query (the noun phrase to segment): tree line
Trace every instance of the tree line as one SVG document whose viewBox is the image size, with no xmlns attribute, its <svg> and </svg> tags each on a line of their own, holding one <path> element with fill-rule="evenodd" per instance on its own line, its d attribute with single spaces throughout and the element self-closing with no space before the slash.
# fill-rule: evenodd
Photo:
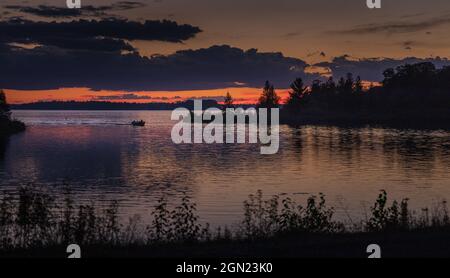
<svg viewBox="0 0 450 278">
<path fill-rule="evenodd" d="M 22 122 L 12 119 L 11 114 L 10 107 L 6 100 L 6 98 L 5 94 L 2 89 L 1 91 L 0 89 L 0 137 L 2 137 L 25 130 L 25 126 Z"/>
<path fill-rule="evenodd" d="M 294 80 L 290 86 L 290 93 L 285 103 L 281 105 L 281 99 L 276 93 L 273 85 L 267 81 L 256 107 L 272 108 L 277 107 L 281 108 L 281 121 L 286 122 L 333 122 L 337 121 L 348 122 L 380 123 L 396 121 L 403 122 L 407 121 L 412 122 L 433 120 L 442 122 L 450 119 L 450 65 L 439 69 L 429 62 L 414 64 L 409 64 L 387 69 L 383 72 L 384 78 L 380 86 L 371 86 L 365 89 L 361 78 L 350 73 L 345 77 L 341 77 L 336 81 L 332 76 L 325 81 L 315 79 L 310 86 L 306 86 L 301 78 Z"/>
</svg>

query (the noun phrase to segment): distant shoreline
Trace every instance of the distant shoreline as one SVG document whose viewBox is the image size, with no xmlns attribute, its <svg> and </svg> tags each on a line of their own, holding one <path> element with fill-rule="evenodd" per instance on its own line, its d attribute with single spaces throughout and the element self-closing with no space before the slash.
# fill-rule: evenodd
<svg viewBox="0 0 450 278">
<path fill-rule="evenodd" d="M 133 111 L 140 110 L 156 110 L 163 111 L 172 110 L 183 105 L 185 103 L 123 103 L 101 102 L 78 102 L 74 101 L 66 102 L 58 102 L 41 102 L 21 104 L 14 104 L 10 105 L 12 110 L 87 110 L 85 111 L 94 110 L 104 111 L 107 110 L 113 111 L 120 110 L 129 110 Z"/>
<path fill-rule="evenodd" d="M 193 100 L 187 100 L 187 101 L 168 103 L 137 103 L 93 101 L 84 102 L 72 101 L 60 101 L 40 102 L 20 104 L 14 104 L 10 105 L 12 110 L 83 110 L 114 111 L 118 110 L 139 111 L 162 111 L 173 110 L 182 107 L 193 110 Z M 216 100 L 203 100 L 202 104 L 204 109 L 215 107 L 220 108 L 221 106 Z M 247 108 L 253 105 L 244 104 L 239 107 Z"/>
<path fill-rule="evenodd" d="M 450 129 L 450 115 L 447 109 L 423 109 L 420 111 L 412 109 L 393 112 L 392 110 L 386 109 L 379 111 L 375 109 L 361 111 L 355 110 L 350 112 L 336 111 L 300 111 L 297 113 L 292 113 L 283 107 L 280 112 L 280 124 L 294 126 L 325 126 L 354 127 L 358 128 L 367 126 L 374 127 L 391 128 L 435 129 Z M 90 101 L 86 102 L 68 101 L 61 101 L 41 102 L 22 104 L 16 104 L 10 105 L 12 110 L 20 111 L 25 110 L 48 111 L 170 111 L 181 107 L 193 110 L 193 100 L 174 103 L 144 103 L 104 102 Z M 212 108 L 212 107 L 221 108 L 221 106 L 216 100 L 203 100 L 203 109 Z M 245 109 L 255 106 L 248 104 L 238 106 Z"/>
</svg>

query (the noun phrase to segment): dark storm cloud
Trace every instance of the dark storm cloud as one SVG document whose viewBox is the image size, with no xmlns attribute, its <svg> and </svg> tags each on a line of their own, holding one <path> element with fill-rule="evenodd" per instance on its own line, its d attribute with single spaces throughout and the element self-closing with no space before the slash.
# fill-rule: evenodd
<svg viewBox="0 0 450 278">
<path fill-rule="evenodd" d="M 0 41 L 6 41 L 11 42 L 22 41 L 26 39 L 32 42 L 39 42 L 44 41 L 50 37 L 78 39 L 101 37 L 105 37 L 130 40 L 152 40 L 172 42 L 181 42 L 192 38 L 201 31 L 200 28 L 186 24 L 180 25 L 174 21 L 162 20 L 148 20 L 144 22 L 128 21 L 129 20 L 111 18 L 100 20 L 77 20 L 66 22 L 38 22 L 21 19 L 13 19 L 5 21 L 0 21 Z"/>
<path fill-rule="evenodd" d="M 110 5 L 100 6 L 84 5 L 79 9 L 69 9 L 66 7 L 60 7 L 44 5 L 32 6 L 8 5 L 4 6 L 4 8 L 15 11 L 32 15 L 43 17 L 54 18 L 90 16 L 109 16 L 108 12 L 119 11 L 123 11 L 138 8 L 144 7 L 147 5 L 141 2 L 125 1 L 120 1 Z"/>
<path fill-rule="evenodd" d="M 341 30 L 333 31 L 332 33 L 340 34 L 357 35 L 369 34 L 378 33 L 386 33 L 390 34 L 397 33 L 408 33 L 421 31 L 445 25 L 450 24 L 450 15 L 441 16 L 420 21 L 417 20 L 406 22 L 374 23 L 372 24 L 357 26 L 353 28 L 345 30 Z"/>
<path fill-rule="evenodd" d="M 356 59 L 352 59 L 348 56 L 344 55 L 344 56 L 334 58 L 332 62 L 325 62 L 316 64 L 315 66 L 330 68 L 334 78 L 339 78 L 344 76 L 348 73 L 352 73 L 355 75 L 359 75 L 363 80 L 376 81 L 381 81 L 383 78 L 383 71 L 388 68 L 394 68 L 401 65 L 408 64 L 412 64 L 422 62 L 432 62 L 435 66 L 439 68 L 443 66 L 450 65 L 450 61 L 447 59 L 438 57 L 434 58 L 420 59 L 422 58 L 409 57 L 402 59 L 374 58 Z"/>
<path fill-rule="evenodd" d="M 47 46 L 54 46 L 64 49 L 73 49 L 99 51 L 136 51 L 129 43 L 124 40 L 154 40 L 172 42 L 180 42 L 193 37 L 201 30 L 197 27 L 189 25 L 180 25 L 172 21 L 154 21 L 136 22 L 120 19 L 109 18 L 101 20 L 77 20 L 65 22 L 38 22 L 21 19 L 11 19 L 4 21 L 0 21 L 0 42 L 4 43 L 14 43 L 37 44 Z"/>
<path fill-rule="evenodd" d="M 285 57 L 280 53 L 261 53 L 254 49 L 245 51 L 240 49 L 225 46 L 215 46 L 205 49 L 180 51 L 168 56 L 143 57 L 136 53 L 121 54 L 117 52 L 101 52 L 64 50 L 54 47 L 43 46 L 32 49 L 11 48 L 0 52 L 0 77 L 0 87 L 14 89 L 52 89 L 64 87 L 87 87 L 96 90 L 104 89 L 133 91 L 150 90 L 180 90 L 211 89 L 237 86 L 237 82 L 244 83 L 248 86 L 259 87 L 268 79 L 279 87 L 286 87 L 297 77 L 303 77 L 307 82 L 320 76 L 313 74 L 305 74 L 304 69 L 307 64 L 299 59 Z"/>
</svg>

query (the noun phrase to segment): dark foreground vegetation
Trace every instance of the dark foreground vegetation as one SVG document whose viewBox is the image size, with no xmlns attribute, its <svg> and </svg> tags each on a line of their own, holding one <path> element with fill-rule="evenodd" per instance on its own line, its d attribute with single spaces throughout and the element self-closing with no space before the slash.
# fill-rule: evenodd
<svg viewBox="0 0 450 278">
<path fill-rule="evenodd" d="M 345 78 L 341 78 L 336 82 L 331 77 L 327 82 L 316 81 L 309 87 L 305 87 L 301 79 L 295 80 L 291 86 L 291 93 L 281 115 L 281 121 L 285 123 L 300 124 L 304 123 L 311 124 L 337 124 L 341 123 L 368 124 L 419 125 L 429 126 L 436 125 L 449 125 L 450 119 L 450 65 L 439 70 L 431 63 L 426 62 L 410 65 L 406 64 L 393 69 L 384 70 L 384 79 L 381 86 L 373 87 L 364 89 L 362 82 L 358 76 L 355 80 L 351 73 Z"/>
<path fill-rule="evenodd" d="M 183 196 L 178 205 L 169 204 L 163 197 L 151 211 L 151 223 L 141 223 L 140 217 L 132 217 L 126 225 L 119 222 L 119 204 L 113 201 L 109 207 L 101 210 L 95 208 L 94 204 L 77 206 L 68 191 L 63 204 L 58 204 L 50 194 L 31 186 L 22 187 L 16 194 L 3 193 L 0 205 L 0 255 L 16 257 L 31 256 L 46 257 L 50 256 L 61 257 L 67 256 L 65 249 L 68 244 L 77 243 L 82 247 L 84 257 L 233 257 L 366 257 L 366 246 L 375 242 L 382 246 L 384 256 L 450 256 L 450 223 L 445 201 L 441 203 L 431 210 L 425 209 L 418 213 L 411 211 L 408 207 L 408 199 L 388 204 L 386 192 L 382 191 L 364 220 L 356 224 L 345 224 L 333 219 L 334 209 L 327 206 L 323 195 L 309 197 L 303 207 L 287 197 L 274 196 L 265 200 L 260 190 L 256 195 L 251 195 L 244 203 L 244 212 L 243 219 L 235 229 L 219 228 L 212 231 L 208 225 L 200 225 L 196 210 L 196 206 L 187 196 Z"/>
<path fill-rule="evenodd" d="M 10 108 L 6 100 L 5 94 L 1 89 L 0 92 L 0 137 L 4 137 L 12 134 L 20 132 L 25 130 L 25 126 L 22 122 L 12 119 L 11 120 L 11 115 Z"/>
</svg>

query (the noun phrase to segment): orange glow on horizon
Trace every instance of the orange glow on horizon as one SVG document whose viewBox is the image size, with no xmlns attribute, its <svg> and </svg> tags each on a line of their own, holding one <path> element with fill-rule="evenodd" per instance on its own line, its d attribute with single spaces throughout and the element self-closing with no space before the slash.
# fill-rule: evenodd
<svg viewBox="0 0 450 278">
<path fill-rule="evenodd" d="M 155 102 L 164 103 L 179 102 L 194 98 L 213 99 L 221 102 L 228 91 L 231 94 L 236 104 L 255 104 L 262 92 L 262 88 L 243 87 L 231 87 L 227 88 L 206 90 L 159 91 L 117 91 L 105 90 L 95 91 L 88 88 L 64 88 L 49 90 L 18 90 L 4 89 L 7 99 L 10 104 L 19 104 L 48 101 L 79 101 L 81 102 L 88 101 L 119 102 L 136 103 L 150 103 Z M 276 89 L 276 93 L 281 97 L 281 102 L 284 103 L 289 95 L 290 89 Z M 367 90 L 372 87 L 381 86 L 382 84 L 378 82 L 362 81 L 363 89 Z"/>
<path fill-rule="evenodd" d="M 235 100 L 235 104 L 252 104 L 256 103 L 262 91 L 262 88 L 240 87 L 206 90 L 167 91 L 112 91 L 108 90 L 94 91 L 88 88 L 65 88 L 50 90 L 16 90 L 4 89 L 8 102 L 12 104 L 18 104 L 47 101 L 100 101 L 117 102 L 140 103 L 163 102 L 178 102 L 194 98 L 215 99 L 219 101 L 229 92 Z M 288 97 L 288 89 L 278 89 L 276 91 L 283 101 Z"/>
</svg>

